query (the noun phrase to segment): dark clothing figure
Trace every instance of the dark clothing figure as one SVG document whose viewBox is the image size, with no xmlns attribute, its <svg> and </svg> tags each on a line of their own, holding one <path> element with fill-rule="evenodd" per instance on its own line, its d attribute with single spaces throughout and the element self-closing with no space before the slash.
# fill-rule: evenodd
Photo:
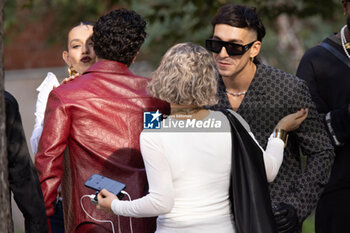
<svg viewBox="0 0 350 233">
<path fill-rule="evenodd" d="M 304 219 L 310 214 L 316 203 L 328 179 L 334 156 L 333 148 L 327 134 L 323 123 L 320 118 L 312 101 L 306 84 L 301 80 L 276 68 L 261 64 L 257 64 L 257 70 L 246 94 L 237 111 L 248 123 L 257 140 L 262 147 L 265 147 L 273 128 L 282 117 L 296 111 L 301 108 L 309 108 L 309 113 L 308 117 L 301 125 L 299 129 L 290 133 L 281 168 L 276 178 L 270 185 L 270 194 L 273 206 L 281 203 L 285 203 L 296 208 L 300 226 Z M 232 108 L 229 102 L 222 79 L 220 79 L 218 88 L 219 102 L 214 108 Z M 305 171 L 302 170 L 299 148 L 308 156 Z"/>
<path fill-rule="evenodd" d="M 349 218 L 350 214 L 350 172 L 349 168 L 350 160 L 350 115 L 349 111 L 350 95 L 350 68 L 338 58 L 325 48 L 319 45 L 308 50 L 303 57 L 299 65 L 297 72 L 297 76 L 305 80 L 309 86 L 311 94 L 319 112 L 323 115 L 329 134 L 335 146 L 336 157 L 329 182 L 326 187 L 317 206 L 316 213 L 316 232 L 320 233 L 349 232 L 350 226 Z M 328 44 L 344 55 L 344 59 L 348 59 L 343 49 L 340 38 L 333 35 L 323 40 Z"/>
<path fill-rule="evenodd" d="M 14 198 L 25 219 L 25 233 L 43 233 L 48 231 L 45 209 L 42 192 L 40 186 L 39 180 L 28 150 L 23 129 L 17 101 L 11 94 L 5 91 L 4 93 L 6 106 L 6 129 L 7 143 L 8 161 L 9 179 L 10 189 L 14 195 Z"/>
</svg>

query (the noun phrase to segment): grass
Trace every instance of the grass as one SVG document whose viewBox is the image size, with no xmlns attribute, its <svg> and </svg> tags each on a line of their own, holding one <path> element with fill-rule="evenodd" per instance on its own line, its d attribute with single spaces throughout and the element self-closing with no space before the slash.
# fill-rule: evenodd
<svg viewBox="0 0 350 233">
<path fill-rule="evenodd" d="M 314 217 L 314 214 L 313 214 L 307 218 L 304 222 L 303 224 L 302 233 L 315 233 Z"/>
</svg>

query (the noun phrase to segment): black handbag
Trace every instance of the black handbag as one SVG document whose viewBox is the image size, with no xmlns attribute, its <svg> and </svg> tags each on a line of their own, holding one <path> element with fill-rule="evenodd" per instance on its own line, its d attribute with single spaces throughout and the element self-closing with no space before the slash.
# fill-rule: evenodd
<svg viewBox="0 0 350 233">
<path fill-rule="evenodd" d="M 232 161 L 231 178 L 230 197 L 232 205 L 232 212 L 234 216 L 236 229 L 236 233 L 277 233 L 277 230 L 273 215 L 269 193 L 268 186 L 263 158 L 263 153 L 256 143 L 236 117 L 227 110 L 221 110 L 227 117 L 230 123 L 232 136 Z"/>
</svg>

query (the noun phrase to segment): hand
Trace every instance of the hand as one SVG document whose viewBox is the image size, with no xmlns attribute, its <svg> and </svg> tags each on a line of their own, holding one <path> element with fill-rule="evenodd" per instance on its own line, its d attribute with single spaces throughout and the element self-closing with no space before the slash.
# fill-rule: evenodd
<svg viewBox="0 0 350 233">
<path fill-rule="evenodd" d="M 79 73 L 75 73 L 75 74 L 69 77 L 64 79 L 61 83 L 61 84 L 65 84 L 79 76 L 81 75 Z"/>
<path fill-rule="evenodd" d="M 97 199 L 98 197 L 98 200 L 97 209 L 101 209 L 107 212 L 112 212 L 111 208 L 111 204 L 113 200 L 117 199 L 117 196 L 110 192 L 105 189 L 102 189 L 99 193 Z"/>
<path fill-rule="evenodd" d="M 290 114 L 282 118 L 277 124 L 275 128 L 278 129 L 282 129 L 288 132 L 298 129 L 302 122 L 307 118 L 308 114 L 308 110 L 307 108 L 303 108 L 296 112 L 297 113 Z"/>
<path fill-rule="evenodd" d="M 298 220 L 295 208 L 292 206 L 288 204 L 283 203 L 279 203 L 273 207 L 273 212 L 278 232 L 281 233 L 297 233 L 298 231 Z"/>
</svg>

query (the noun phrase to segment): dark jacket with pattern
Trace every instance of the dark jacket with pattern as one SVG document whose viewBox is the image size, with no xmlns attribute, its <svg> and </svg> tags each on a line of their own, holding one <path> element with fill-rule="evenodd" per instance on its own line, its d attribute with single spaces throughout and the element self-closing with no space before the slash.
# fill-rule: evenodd
<svg viewBox="0 0 350 233">
<path fill-rule="evenodd" d="M 263 64 L 259 64 L 254 78 L 240 106 L 237 111 L 248 123 L 258 142 L 265 148 L 269 137 L 278 121 L 288 114 L 295 112 L 301 108 L 309 108 L 309 114 L 298 130 L 290 133 L 287 146 L 285 150 L 283 162 L 279 172 L 275 180 L 270 185 L 270 193 L 273 205 L 282 202 L 293 205 L 297 210 L 298 217 L 300 224 L 310 214 L 316 203 L 324 187 L 328 180 L 330 171 L 334 158 L 334 151 L 322 121 L 317 112 L 314 104 L 311 99 L 308 89 L 305 82 L 292 75 L 285 73 L 280 70 Z M 220 77 L 218 89 L 219 103 L 213 107 L 214 109 L 225 108 L 232 108 L 225 92 L 225 85 Z M 306 156 L 306 164 L 303 164 L 304 159 L 301 158 L 300 152 Z"/>
</svg>

